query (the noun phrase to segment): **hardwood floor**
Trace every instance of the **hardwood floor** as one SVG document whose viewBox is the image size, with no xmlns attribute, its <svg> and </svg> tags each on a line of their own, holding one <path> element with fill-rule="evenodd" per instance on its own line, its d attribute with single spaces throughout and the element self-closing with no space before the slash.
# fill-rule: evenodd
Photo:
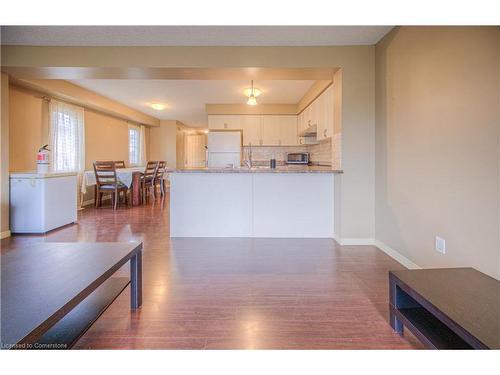
<svg viewBox="0 0 500 375">
<path fill-rule="evenodd" d="M 78 224 L 59 229 L 45 236 L 15 236 L 2 241 L 2 252 L 14 251 L 17 246 L 30 242 L 44 241 L 59 242 L 90 241 L 94 242 L 143 241 L 143 307 L 135 313 L 129 309 L 129 287 L 79 340 L 74 348 L 117 349 L 379 349 L 406 349 L 423 347 L 409 334 L 403 338 L 392 332 L 388 322 L 388 270 L 404 268 L 379 250 L 371 246 L 340 246 L 332 240 L 314 239 L 169 238 L 168 195 L 166 201 L 157 201 L 146 206 L 130 208 L 120 207 L 116 212 L 107 207 L 99 209 L 89 207 L 80 212 Z"/>
</svg>

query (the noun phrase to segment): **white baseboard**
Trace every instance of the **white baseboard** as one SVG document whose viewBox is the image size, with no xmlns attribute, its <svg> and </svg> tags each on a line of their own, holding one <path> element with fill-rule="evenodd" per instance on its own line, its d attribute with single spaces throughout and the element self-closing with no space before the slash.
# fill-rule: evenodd
<svg viewBox="0 0 500 375">
<path fill-rule="evenodd" d="M 335 240 L 341 245 L 346 246 L 371 245 L 375 246 L 395 260 L 404 266 L 409 269 L 419 269 L 422 268 L 407 258 L 397 251 L 391 248 L 385 244 L 378 240 L 370 238 L 340 238 Z"/>
<path fill-rule="evenodd" d="M 372 238 L 340 238 L 336 241 L 341 245 L 349 245 L 353 246 L 360 245 L 374 245 L 374 241 L 376 241 Z"/>
<path fill-rule="evenodd" d="M 10 230 L 8 230 L 6 231 L 0 232 L 0 239 L 3 239 L 11 236 L 11 234 Z"/>
<path fill-rule="evenodd" d="M 407 258 L 397 251 L 391 248 L 385 244 L 378 240 L 374 240 L 374 245 L 385 253 L 404 266 L 409 269 L 419 269 L 422 268 Z"/>
</svg>

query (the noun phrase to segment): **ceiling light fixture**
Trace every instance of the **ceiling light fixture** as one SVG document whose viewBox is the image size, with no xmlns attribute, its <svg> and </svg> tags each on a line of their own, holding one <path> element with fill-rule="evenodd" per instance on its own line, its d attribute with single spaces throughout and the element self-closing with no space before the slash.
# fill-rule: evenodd
<svg viewBox="0 0 500 375">
<path fill-rule="evenodd" d="M 251 88 L 245 90 L 245 95 L 248 96 L 247 105 L 249 105 L 253 106 L 257 105 L 256 97 L 260 95 L 261 93 L 261 91 L 257 89 L 254 89 L 253 84 L 253 79 L 251 82 Z"/>
<path fill-rule="evenodd" d="M 167 107 L 163 104 L 159 103 L 152 103 L 151 106 L 153 109 L 158 110 L 162 110 L 166 108 Z"/>
</svg>

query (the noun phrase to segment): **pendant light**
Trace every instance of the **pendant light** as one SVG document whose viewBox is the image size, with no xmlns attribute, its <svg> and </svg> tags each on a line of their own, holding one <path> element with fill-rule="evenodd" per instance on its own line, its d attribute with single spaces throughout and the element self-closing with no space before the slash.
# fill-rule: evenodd
<svg viewBox="0 0 500 375">
<path fill-rule="evenodd" d="M 249 97 L 247 101 L 247 105 L 249 105 L 253 106 L 257 105 L 256 97 L 255 94 L 253 84 L 253 79 L 251 82 L 251 89 Z"/>
</svg>

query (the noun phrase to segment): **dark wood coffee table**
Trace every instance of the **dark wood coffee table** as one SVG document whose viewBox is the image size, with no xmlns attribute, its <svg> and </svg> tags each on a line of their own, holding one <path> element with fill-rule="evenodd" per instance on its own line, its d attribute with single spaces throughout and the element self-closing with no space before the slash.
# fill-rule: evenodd
<svg viewBox="0 0 500 375">
<path fill-rule="evenodd" d="M 142 243 L 57 243 L 43 242 L 12 250 L 1 256 L 1 343 L 3 349 L 16 348 L 47 348 L 54 349 L 71 347 L 77 340 L 124 289 L 130 282 L 131 286 L 131 309 L 140 308 L 142 301 Z M 130 260 L 130 277 L 110 277 L 117 271 Z"/>
<path fill-rule="evenodd" d="M 406 326 L 420 341 L 430 348 L 441 349 L 500 349 L 500 281 L 486 275 L 472 268 L 452 268 L 446 269 L 405 270 L 389 272 L 390 300 L 390 324 L 395 331 L 402 335 Z"/>
</svg>

